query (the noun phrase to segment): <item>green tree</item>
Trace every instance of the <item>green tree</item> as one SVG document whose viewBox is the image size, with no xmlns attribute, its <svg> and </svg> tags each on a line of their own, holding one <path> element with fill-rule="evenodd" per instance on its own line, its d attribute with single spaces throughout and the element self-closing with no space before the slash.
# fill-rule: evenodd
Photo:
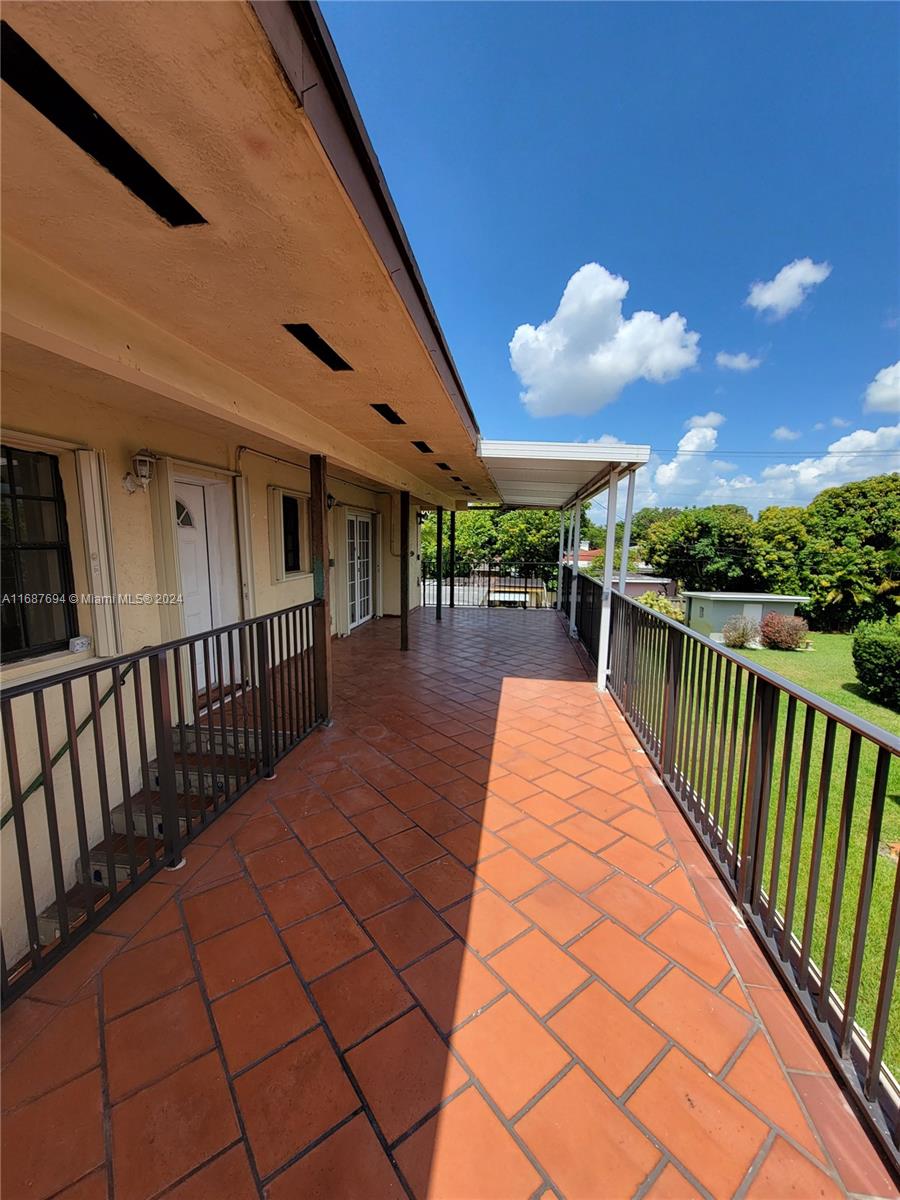
<svg viewBox="0 0 900 1200">
<path fill-rule="evenodd" d="M 496 550 L 497 535 L 495 510 L 472 509 L 456 512 L 456 561 L 458 574 L 465 574 L 493 558 Z M 422 527 L 420 544 L 423 568 L 428 575 L 434 575 L 436 560 L 436 513 L 429 512 Z M 443 554 L 445 571 L 449 570 L 449 513 L 444 513 Z"/>
<path fill-rule="evenodd" d="M 652 523 L 645 533 L 645 544 L 648 561 L 658 573 L 680 580 L 687 590 L 745 590 L 760 586 L 753 559 L 753 522 L 747 510 L 735 505 L 684 510 L 667 519 Z"/>
<path fill-rule="evenodd" d="M 860 621 L 878 619 L 896 612 L 900 606 L 900 474 L 895 473 L 846 484 L 825 490 L 816 497 L 806 510 L 807 538 L 800 555 L 800 580 L 811 600 L 805 610 L 813 628 L 840 631 L 853 629 Z"/>
<path fill-rule="evenodd" d="M 800 574 L 800 555 L 807 541 L 806 510 L 801 507 L 783 507 L 773 506 L 761 510 L 753 529 L 752 548 L 752 559 L 754 570 L 766 590 L 786 594 L 796 594 L 802 590 Z"/>
<path fill-rule="evenodd" d="M 524 509 L 505 512 L 497 520 L 497 541 L 496 552 L 501 561 L 509 563 L 548 564 L 557 565 L 559 549 L 559 512 L 554 510 L 541 510 Z"/>
</svg>

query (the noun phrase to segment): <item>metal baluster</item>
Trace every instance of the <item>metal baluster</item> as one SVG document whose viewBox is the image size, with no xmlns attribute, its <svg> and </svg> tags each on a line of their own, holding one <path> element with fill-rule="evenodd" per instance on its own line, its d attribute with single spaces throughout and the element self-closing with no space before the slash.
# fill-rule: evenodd
<svg viewBox="0 0 900 1200">
<path fill-rule="evenodd" d="M 806 989 L 808 982 L 810 955 L 817 905 L 822 849 L 824 841 L 836 729 L 836 723 L 829 717 L 826 722 L 825 737 L 819 786 L 808 884 L 800 965 L 798 975 L 798 984 L 801 989 Z"/>
<path fill-rule="evenodd" d="M 878 854 L 891 759 L 890 751 L 880 747 L 877 756 L 866 842 L 857 907 L 840 1039 L 840 1048 L 842 1055 L 848 1052 L 852 1036 L 865 950 L 872 896 L 878 861 Z"/>
<path fill-rule="evenodd" d="M 275 747 L 272 717 L 272 706 L 271 683 L 269 669 L 269 652 L 268 621 L 262 620 L 256 624 L 256 639 L 259 680 L 261 750 L 263 773 L 266 778 L 274 778 Z"/>
<path fill-rule="evenodd" d="M 224 798 L 224 790 L 220 793 L 217 775 L 218 759 L 217 755 L 213 713 L 211 659 L 208 639 L 205 635 L 200 641 L 202 648 L 206 694 L 206 703 L 207 753 L 202 754 L 198 745 L 197 775 L 199 780 L 204 778 L 208 764 L 209 769 L 211 798 L 214 812 L 218 811 Z"/>
<path fill-rule="evenodd" d="M 90 865 L 90 851 L 86 823 L 77 726 L 74 713 L 74 707 L 71 680 L 66 680 L 61 684 L 67 737 L 69 745 L 69 762 L 75 813 L 77 835 L 82 873 L 85 884 L 85 900 L 88 918 L 92 918 L 94 914 L 93 890 Z"/>
<path fill-rule="evenodd" d="M 181 764 L 182 796 L 186 829 L 189 835 L 195 820 L 191 805 L 191 790 L 188 775 L 185 742 L 187 735 L 184 704 L 184 685 L 182 665 L 182 649 L 176 649 L 173 653 L 173 664 L 175 683 L 177 725 L 179 732 L 179 743 L 178 758 Z"/>
<path fill-rule="evenodd" d="M 131 797 L 131 787 L 127 748 L 127 735 L 125 723 L 123 700 L 123 684 L 118 666 L 113 666 L 111 670 L 114 696 L 114 708 L 116 723 L 120 775 L 126 826 L 126 844 L 130 879 L 133 885 L 136 881 L 138 872 L 134 821 Z"/>
<path fill-rule="evenodd" d="M 879 1080 L 892 998 L 897 976 L 898 950 L 900 943 L 900 870 L 896 870 L 895 877 L 888 938 L 883 959 L 877 1004 L 871 1039 L 871 1046 L 864 1088 L 865 1095 L 870 1100 L 875 1100 Z"/>
<path fill-rule="evenodd" d="M 154 732 L 156 744 L 163 831 L 163 861 L 167 866 L 174 867 L 180 863 L 182 842 L 180 830 L 171 711 L 167 651 L 161 650 L 150 656 L 149 665 Z"/>
<path fill-rule="evenodd" d="M 784 917 L 784 926 L 780 943 L 780 957 L 785 963 L 789 962 L 792 941 L 793 921 L 799 875 L 800 861 L 803 840 L 812 746 L 816 714 L 814 709 L 807 706 L 801 750 L 788 880 L 785 902 Z"/>
<path fill-rule="evenodd" d="M 132 667 L 133 688 L 142 783 L 145 826 L 147 833 L 147 855 L 150 863 L 156 860 L 155 843 L 155 821 L 152 810 L 151 787 L 144 715 L 141 673 L 141 660 L 135 660 Z"/>
<path fill-rule="evenodd" d="M 782 755 L 773 845 L 773 851 L 769 883 L 769 899 L 765 923 L 766 935 L 772 936 L 776 915 L 785 818 L 792 760 L 796 710 L 796 698 L 791 696 L 788 701 Z"/>
<path fill-rule="evenodd" d="M 51 864 L 61 942 L 65 944 L 69 939 L 68 909 L 62 861 L 51 758 L 49 747 L 43 691 L 36 691 L 33 696 L 37 737 L 42 774 L 48 839 L 51 855 Z"/>
<path fill-rule="evenodd" d="M 216 634 L 214 639 L 216 666 L 218 681 L 218 716 L 219 732 L 221 740 L 221 753 L 223 773 L 223 786 L 226 806 L 229 803 L 233 789 L 229 768 L 229 754 L 225 707 L 226 707 L 226 689 L 221 638 L 222 634 Z"/>
<path fill-rule="evenodd" d="M 101 713 L 96 673 L 91 673 L 88 678 L 91 712 L 91 721 L 93 729 L 95 756 L 105 849 L 109 894 L 113 899 L 119 890 L 112 845 L 113 841 L 109 796 Z"/>
<path fill-rule="evenodd" d="M 861 745 L 861 739 L 858 733 L 852 732 L 850 736 L 833 876 L 821 977 L 821 986 L 817 1010 L 820 1019 L 824 1020 L 828 1011 L 830 990 L 833 973 L 852 824 Z"/>
<path fill-rule="evenodd" d="M 17 853 L 32 968 L 39 967 L 41 960 L 41 947 L 39 934 L 26 821 L 24 816 L 14 720 L 10 701 L 4 699 L 1 706 L 4 740 Z"/>
</svg>

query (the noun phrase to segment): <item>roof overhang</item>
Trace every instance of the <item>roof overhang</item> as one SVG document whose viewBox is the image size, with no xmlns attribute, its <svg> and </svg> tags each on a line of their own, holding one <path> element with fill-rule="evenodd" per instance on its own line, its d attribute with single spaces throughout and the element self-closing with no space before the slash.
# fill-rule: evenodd
<svg viewBox="0 0 900 1200">
<path fill-rule="evenodd" d="M 493 480 L 504 505 L 521 508 L 566 509 L 577 501 L 586 502 L 609 486 L 611 480 L 638 468 L 648 461 L 652 449 L 645 445 L 629 445 L 616 442 L 572 443 L 516 441 L 492 441 L 479 439 L 478 453 Z"/>
</svg>

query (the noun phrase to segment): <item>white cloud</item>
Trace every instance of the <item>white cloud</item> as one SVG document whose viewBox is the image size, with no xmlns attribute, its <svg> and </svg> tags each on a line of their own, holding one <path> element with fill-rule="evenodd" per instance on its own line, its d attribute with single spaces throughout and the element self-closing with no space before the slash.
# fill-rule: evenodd
<svg viewBox="0 0 900 1200">
<path fill-rule="evenodd" d="M 742 351 L 736 354 L 721 352 L 717 353 L 715 361 L 720 368 L 733 370 L 741 372 L 747 372 L 756 368 L 761 364 L 761 358 L 753 357 Z"/>
<path fill-rule="evenodd" d="M 826 428 L 825 423 L 820 421 L 815 423 L 813 427 L 813 431 L 821 431 Z"/>
<path fill-rule="evenodd" d="M 830 419 L 831 426 L 838 428 L 848 428 L 852 423 L 850 420 L 835 416 Z"/>
<path fill-rule="evenodd" d="M 822 455 L 791 463 L 779 463 L 763 468 L 756 476 L 746 473 L 735 474 L 735 464 L 724 462 L 715 455 L 721 422 L 710 426 L 703 417 L 696 417 L 685 423 L 689 427 L 679 442 L 675 455 L 668 462 L 655 455 L 642 473 L 650 475 L 643 491 L 651 496 L 644 503 L 681 506 L 721 503 L 740 503 L 755 511 L 770 504 L 806 504 L 824 488 L 875 475 L 900 470 L 900 424 L 873 430 L 857 429 L 831 443 Z"/>
<path fill-rule="evenodd" d="M 664 318 L 653 312 L 639 311 L 625 319 L 621 309 L 630 284 L 594 262 L 582 266 L 569 280 L 555 315 L 536 327 L 526 323 L 517 328 L 509 344 L 511 366 L 525 387 L 520 399 L 533 417 L 567 414 L 584 415 L 598 410 L 616 399 L 624 387 L 640 379 L 662 383 L 673 379 L 698 362 L 700 335 L 687 329 L 686 319 L 675 311 Z"/>
<path fill-rule="evenodd" d="M 780 441 L 793 441 L 801 438 L 801 432 L 793 430 L 786 426 L 782 425 L 772 431 L 770 436 L 774 439 Z"/>
<path fill-rule="evenodd" d="M 698 415 L 688 418 L 684 423 L 684 427 L 689 430 L 695 429 L 708 428 L 714 429 L 719 427 L 724 423 L 726 419 L 723 414 L 715 411 L 711 411 L 704 415 Z"/>
<path fill-rule="evenodd" d="M 781 319 L 800 306 L 811 289 L 828 278 L 833 267 L 827 262 L 816 263 L 807 257 L 795 260 L 781 269 L 771 281 L 756 281 L 751 285 L 746 304 L 758 311 L 769 315 L 775 320 Z"/>
<path fill-rule="evenodd" d="M 900 361 L 881 369 L 868 387 L 865 396 L 864 408 L 867 411 L 900 412 Z"/>
</svg>

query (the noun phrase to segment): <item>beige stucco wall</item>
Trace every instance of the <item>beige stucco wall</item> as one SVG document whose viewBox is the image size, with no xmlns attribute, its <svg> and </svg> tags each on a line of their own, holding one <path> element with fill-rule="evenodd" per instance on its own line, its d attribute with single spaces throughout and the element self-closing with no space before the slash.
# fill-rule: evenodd
<svg viewBox="0 0 900 1200">
<path fill-rule="evenodd" d="M 230 473 L 220 476 L 235 493 L 235 525 L 242 542 L 237 562 L 250 565 L 250 589 L 233 580 L 235 610 L 252 603 L 256 615 L 275 611 L 313 598 L 312 575 L 306 574 L 275 582 L 269 538 L 269 488 L 276 487 L 308 496 L 309 470 L 241 447 L 240 433 L 198 429 L 192 421 L 182 423 L 99 400 L 74 386 L 6 371 L 3 376 L 2 436 L 14 442 L 24 434 L 99 450 L 106 470 L 108 511 L 117 592 L 139 594 L 166 590 L 157 562 L 151 492 L 127 492 L 122 481 L 138 448 L 198 464 L 175 469 L 216 477 L 213 471 L 240 472 L 241 489 Z M 375 612 L 399 613 L 399 497 L 387 487 L 366 486 L 330 475 L 327 487 L 336 500 L 328 521 L 332 571 L 332 629 L 339 635 L 347 632 L 346 577 L 346 512 L 371 512 L 380 535 L 376 544 Z M 3 936 L 9 962 L 27 948 L 14 830 L 11 822 L 3 829 L 1 847 Z M 54 898 L 43 795 L 38 790 L 27 803 L 29 842 L 38 911 Z M 118 606 L 122 652 L 134 651 L 173 636 L 160 605 Z M 65 755 L 53 772 L 66 886 L 73 884 L 78 850 L 69 755 Z M 70 451 L 60 450 L 76 590 L 89 591 L 82 549 L 78 496 Z M 14 703 L 21 782 L 25 788 L 40 771 L 31 697 L 24 697 Z M 79 739 L 89 845 L 103 837 L 91 727 Z M 112 702 L 107 704 L 102 715 L 110 808 L 121 802 L 123 793 Z M 7 682 L 85 663 L 93 656 L 64 654 L 10 666 L 2 674 Z M 134 698 L 130 687 L 125 697 L 129 789 L 134 793 L 142 783 Z M 60 688 L 54 685 L 46 693 L 48 739 L 51 754 L 67 740 Z M 410 515 L 410 604 L 419 604 L 416 507 Z M 76 722 L 89 713 L 88 688 L 83 680 L 73 686 Z M 149 682 L 145 665 L 143 677 L 149 759 L 155 755 L 149 705 Z M 81 605 L 78 624 L 82 633 L 92 632 L 92 609 Z M 2 811 L 10 806 L 5 761 L 2 765 Z M 246 522 L 242 525 L 238 493 L 246 493 Z M 108 670 L 98 680 L 101 695 L 111 683 Z"/>
</svg>

